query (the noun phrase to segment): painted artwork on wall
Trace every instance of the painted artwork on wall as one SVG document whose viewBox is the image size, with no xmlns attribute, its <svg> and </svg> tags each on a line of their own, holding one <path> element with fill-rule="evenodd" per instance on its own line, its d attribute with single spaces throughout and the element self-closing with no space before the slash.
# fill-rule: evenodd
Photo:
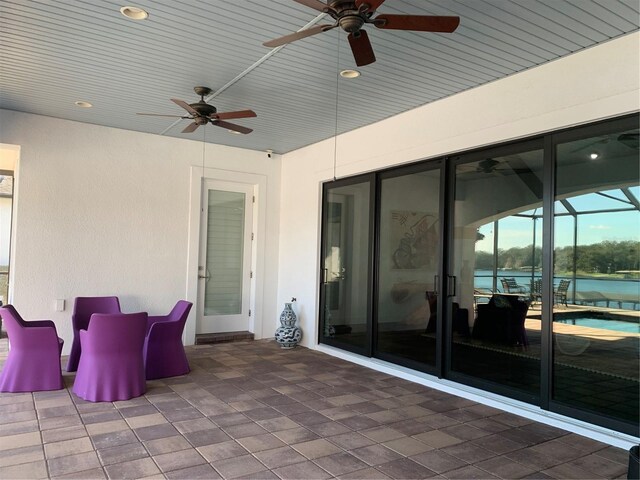
<svg viewBox="0 0 640 480">
<path fill-rule="evenodd" d="M 399 211 L 391 211 L 391 220 L 390 237 L 392 248 L 392 269 L 396 270 L 415 269 L 430 269 L 436 264 L 438 241 L 439 234 L 436 215 L 423 212 Z"/>
</svg>

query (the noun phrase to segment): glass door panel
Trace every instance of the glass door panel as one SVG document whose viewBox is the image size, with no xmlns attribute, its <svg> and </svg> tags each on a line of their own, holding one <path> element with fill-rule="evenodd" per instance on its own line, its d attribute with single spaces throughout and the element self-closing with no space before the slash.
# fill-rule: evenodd
<svg viewBox="0 0 640 480">
<path fill-rule="evenodd" d="M 552 400 L 558 404 L 626 424 L 628 433 L 638 436 L 639 411 L 640 331 L 640 209 L 640 167 L 638 163 L 638 131 L 636 118 L 635 126 L 614 131 L 590 128 L 579 137 L 558 144 L 556 150 L 556 184 L 554 216 L 553 372 Z"/>
<path fill-rule="evenodd" d="M 391 175 L 384 175 L 380 181 L 379 240 L 377 271 L 377 311 L 375 334 L 375 356 L 422 369 L 426 366 L 435 367 L 438 317 L 438 289 L 435 281 L 440 269 L 440 234 L 441 230 L 440 213 L 440 182 L 441 172 L 439 168 L 419 171 L 414 168 L 412 173 L 395 172 Z"/>
<path fill-rule="evenodd" d="M 240 314 L 242 309 L 243 261 L 244 219 L 246 195 L 241 192 L 224 191 L 210 189 L 208 193 L 208 230 L 206 252 L 206 266 L 209 277 L 205 287 L 204 315 L 229 315 Z"/>
<path fill-rule="evenodd" d="M 371 200 L 372 189 L 370 180 L 361 181 L 350 179 L 346 182 L 334 182 L 325 185 L 323 199 L 322 279 L 319 341 L 364 354 L 370 352 L 370 282 L 372 231 L 371 217 L 373 208 Z"/>
<path fill-rule="evenodd" d="M 12 216 L 13 208 L 13 172 L 0 170 L 0 305 L 9 303 L 9 299 L 8 295 L 9 287 L 8 283 L 9 277 L 10 253 Z"/>
<path fill-rule="evenodd" d="M 445 283 L 450 301 L 447 317 L 450 357 L 449 376 L 527 401 L 539 399 L 540 383 L 541 326 L 542 297 L 541 293 L 542 255 L 542 191 L 543 150 L 540 142 L 530 142 L 517 149 L 510 147 L 477 155 L 453 159 L 453 192 L 449 276 Z"/>
<path fill-rule="evenodd" d="M 199 273 L 199 309 L 200 314 L 197 324 L 197 334 L 237 331 L 249 331 L 249 320 L 251 252 L 252 206 L 253 186 L 213 180 L 206 180 L 203 194 L 202 211 L 201 247 Z"/>
</svg>

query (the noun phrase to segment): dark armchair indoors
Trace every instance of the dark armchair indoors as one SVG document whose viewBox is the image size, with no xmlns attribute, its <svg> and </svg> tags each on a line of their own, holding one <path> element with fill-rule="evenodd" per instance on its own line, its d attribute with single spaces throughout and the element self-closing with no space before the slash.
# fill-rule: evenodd
<svg viewBox="0 0 640 480">
<path fill-rule="evenodd" d="M 188 315 L 192 306 L 191 302 L 179 300 L 169 314 L 164 316 L 149 316 L 144 346 L 144 355 L 146 379 L 155 379 L 183 375 L 189 373 L 190 369 L 181 338 Z"/>
<path fill-rule="evenodd" d="M 509 346 L 527 346 L 528 342 L 524 325 L 525 320 L 528 309 L 528 304 L 518 299 L 517 295 L 505 295 L 495 294 L 487 304 L 479 304 L 477 310 L 477 317 L 474 324 L 471 336 L 475 339 L 497 343 Z"/>
<path fill-rule="evenodd" d="M 49 320 L 25 321 L 11 304 L 0 308 L 0 315 L 4 321 L 9 340 L 9 353 L 0 376 L 0 392 L 30 392 L 62 389 L 64 385 L 61 372 L 60 357 L 63 344 L 63 340 L 57 336 L 55 325 L 53 321 Z"/>
<path fill-rule="evenodd" d="M 452 302 L 452 331 L 457 333 L 464 337 L 469 337 L 470 333 L 468 317 L 468 309 L 460 308 L 458 302 Z M 427 327 L 424 333 L 435 333 L 437 329 L 437 319 L 438 293 L 431 291 L 426 291 L 426 297 L 429 304 L 430 311 L 430 315 L 427 323 Z"/>
</svg>

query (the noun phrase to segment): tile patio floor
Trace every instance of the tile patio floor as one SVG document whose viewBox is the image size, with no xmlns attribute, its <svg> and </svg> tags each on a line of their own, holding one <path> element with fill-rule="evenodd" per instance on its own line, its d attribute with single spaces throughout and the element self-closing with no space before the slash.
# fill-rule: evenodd
<svg viewBox="0 0 640 480">
<path fill-rule="evenodd" d="M 67 390 L 29 394 L 0 394 L 0 478 L 167 478 L 344 479 L 431 478 L 626 478 L 628 456 L 626 451 L 375 371 L 308 349 L 281 350 L 273 340 L 187 347 L 193 372 L 186 376 L 148 382 L 146 396 L 115 403 L 89 403 L 76 397 Z M 0 364 L 6 355 L 6 337 L 0 341 Z M 72 384 L 73 376 L 65 373 L 67 388 Z"/>
</svg>

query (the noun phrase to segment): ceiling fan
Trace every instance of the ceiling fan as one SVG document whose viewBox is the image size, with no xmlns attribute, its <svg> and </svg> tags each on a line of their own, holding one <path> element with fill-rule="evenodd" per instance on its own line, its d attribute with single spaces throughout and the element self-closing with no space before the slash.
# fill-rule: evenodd
<svg viewBox="0 0 640 480">
<path fill-rule="evenodd" d="M 458 27 L 460 20 L 458 16 L 437 16 L 382 14 L 372 18 L 377 8 L 383 4 L 385 0 L 329 0 L 325 3 L 319 0 L 293 0 L 299 3 L 329 15 L 335 20 L 334 24 L 319 25 L 266 42 L 262 45 L 269 47 L 276 47 L 323 32 L 330 30 L 339 26 L 345 31 L 349 33 L 348 40 L 357 65 L 362 66 L 370 64 L 376 61 L 374 53 L 366 31 L 361 28 L 366 24 L 371 24 L 380 29 L 387 29 L 450 33 Z"/>
<path fill-rule="evenodd" d="M 595 148 L 599 146 L 611 144 L 617 142 L 633 150 L 638 150 L 640 146 L 639 136 L 638 132 L 625 132 L 627 133 L 605 135 L 596 140 L 593 140 L 570 151 L 572 153 L 580 152 Z"/>
<path fill-rule="evenodd" d="M 638 132 L 633 133 L 625 133 L 621 134 L 617 137 L 617 141 L 628 147 L 632 149 L 638 150 L 640 147 L 640 136 Z"/>
<path fill-rule="evenodd" d="M 478 162 L 475 170 L 478 173 L 492 173 L 497 171 L 497 167 L 502 163 L 497 160 L 490 158 L 486 159 Z"/>
<path fill-rule="evenodd" d="M 502 161 L 491 158 L 487 158 L 476 163 L 473 163 L 469 165 L 472 169 L 466 171 L 471 171 L 476 173 L 491 174 L 505 176 L 514 174 L 518 175 L 529 174 L 533 173 L 531 167 L 522 159 L 515 156 L 503 157 Z"/>
<path fill-rule="evenodd" d="M 258 116 L 251 110 L 246 110 L 227 112 L 217 112 L 217 108 L 209 104 L 204 101 L 204 97 L 211 93 L 211 88 L 200 86 L 196 86 L 193 91 L 202 98 L 197 102 L 189 104 L 182 100 L 176 99 L 170 99 L 175 103 L 187 111 L 190 115 L 169 115 L 145 113 L 136 113 L 140 115 L 171 117 L 193 120 L 194 121 L 182 130 L 182 133 L 190 133 L 194 131 L 201 125 L 205 125 L 209 123 L 238 133 L 247 134 L 253 131 L 252 129 L 231 123 L 225 120 L 230 119 L 254 117 Z"/>
</svg>

